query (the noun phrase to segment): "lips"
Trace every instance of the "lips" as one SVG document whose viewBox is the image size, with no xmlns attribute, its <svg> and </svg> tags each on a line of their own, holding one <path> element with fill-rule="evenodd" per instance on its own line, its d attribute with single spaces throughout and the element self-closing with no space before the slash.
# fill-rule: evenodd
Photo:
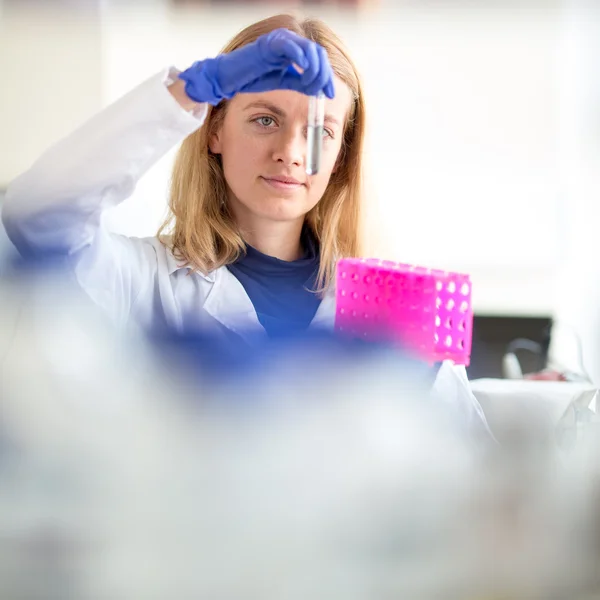
<svg viewBox="0 0 600 600">
<path fill-rule="evenodd" d="M 284 176 L 273 176 L 271 177 L 264 177 L 264 179 L 271 182 L 275 182 L 284 184 L 295 185 L 303 185 L 302 182 L 293 178 Z"/>
<path fill-rule="evenodd" d="M 300 188 L 304 186 L 302 182 L 293 178 L 285 176 L 275 176 L 271 177 L 262 177 L 263 181 L 268 185 L 273 188 L 281 190 L 295 190 Z"/>
</svg>

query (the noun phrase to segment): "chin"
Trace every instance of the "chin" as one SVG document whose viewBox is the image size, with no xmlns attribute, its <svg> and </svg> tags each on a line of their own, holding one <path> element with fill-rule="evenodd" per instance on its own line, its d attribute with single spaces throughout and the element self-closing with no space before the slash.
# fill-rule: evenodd
<svg viewBox="0 0 600 600">
<path fill-rule="evenodd" d="M 260 207 L 257 207 L 256 214 L 274 221 L 294 221 L 303 218 L 311 209 L 299 201 L 295 201 L 289 198 L 275 198 L 267 200 L 268 202 L 263 201 Z"/>
</svg>

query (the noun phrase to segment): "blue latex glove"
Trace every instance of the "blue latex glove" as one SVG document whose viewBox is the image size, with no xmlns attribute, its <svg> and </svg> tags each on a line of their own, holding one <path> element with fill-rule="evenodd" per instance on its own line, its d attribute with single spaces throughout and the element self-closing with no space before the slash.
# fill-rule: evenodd
<svg viewBox="0 0 600 600">
<path fill-rule="evenodd" d="M 310 95 L 316 95 L 322 91 L 329 99 L 334 97 L 333 73 L 325 49 L 319 45 L 286 29 L 277 29 L 259 38 L 255 41 L 230 53 L 220 55 L 215 58 L 196 62 L 178 76 L 186 82 L 185 89 L 188 96 L 195 101 L 216 105 L 224 99 L 229 99 L 238 93 L 253 93 L 277 90 L 291 90 Z M 292 65 L 294 64 L 304 70 L 300 74 Z"/>
</svg>

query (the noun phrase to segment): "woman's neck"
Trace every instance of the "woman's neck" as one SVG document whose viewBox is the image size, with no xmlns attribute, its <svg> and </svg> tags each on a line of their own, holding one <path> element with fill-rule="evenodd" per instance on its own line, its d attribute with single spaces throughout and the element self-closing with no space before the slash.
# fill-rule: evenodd
<svg viewBox="0 0 600 600">
<path fill-rule="evenodd" d="M 263 254 L 288 262 L 296 260 L 303 256 L 303 250 L 301 242 L 301 237 L 303 225 L 303 219 L 290 222 L 267 222 L 247 224 L 238 223 L 243 238 L 245 242 Z"/>
</svg>

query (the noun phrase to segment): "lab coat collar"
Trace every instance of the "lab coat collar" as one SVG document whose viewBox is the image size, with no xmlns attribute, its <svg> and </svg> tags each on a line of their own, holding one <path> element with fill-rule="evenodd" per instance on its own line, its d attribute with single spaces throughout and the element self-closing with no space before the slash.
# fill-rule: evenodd
<svg viewBox="0 0 600 600">
<path fill-rule="evenodd" d="M 168 274 L 171 275 L 176 272 L 185 269 L 190 270 L 193 268 L 189 265 L 183 264 L 173 256 L 172 251 L 167 247 L 166 257 L 168 270 Z M 200 277 L 211 283 L 215 283 L 215 271 L 210 272 L 207 274 L 205 274 L 200 271 L 196 271 L 196 274 Z"/>
<path fill-rule="evenodd" d="M 243 286 L 231 272 L 225 267 L 221 267 L 208 274 L 214 277 L 214 283 L 203 306 L 204 310 L 225 327 L 250 342 L 259 340 L 267 335 L 259 320 L 253 305 Z"/>
</svg>

